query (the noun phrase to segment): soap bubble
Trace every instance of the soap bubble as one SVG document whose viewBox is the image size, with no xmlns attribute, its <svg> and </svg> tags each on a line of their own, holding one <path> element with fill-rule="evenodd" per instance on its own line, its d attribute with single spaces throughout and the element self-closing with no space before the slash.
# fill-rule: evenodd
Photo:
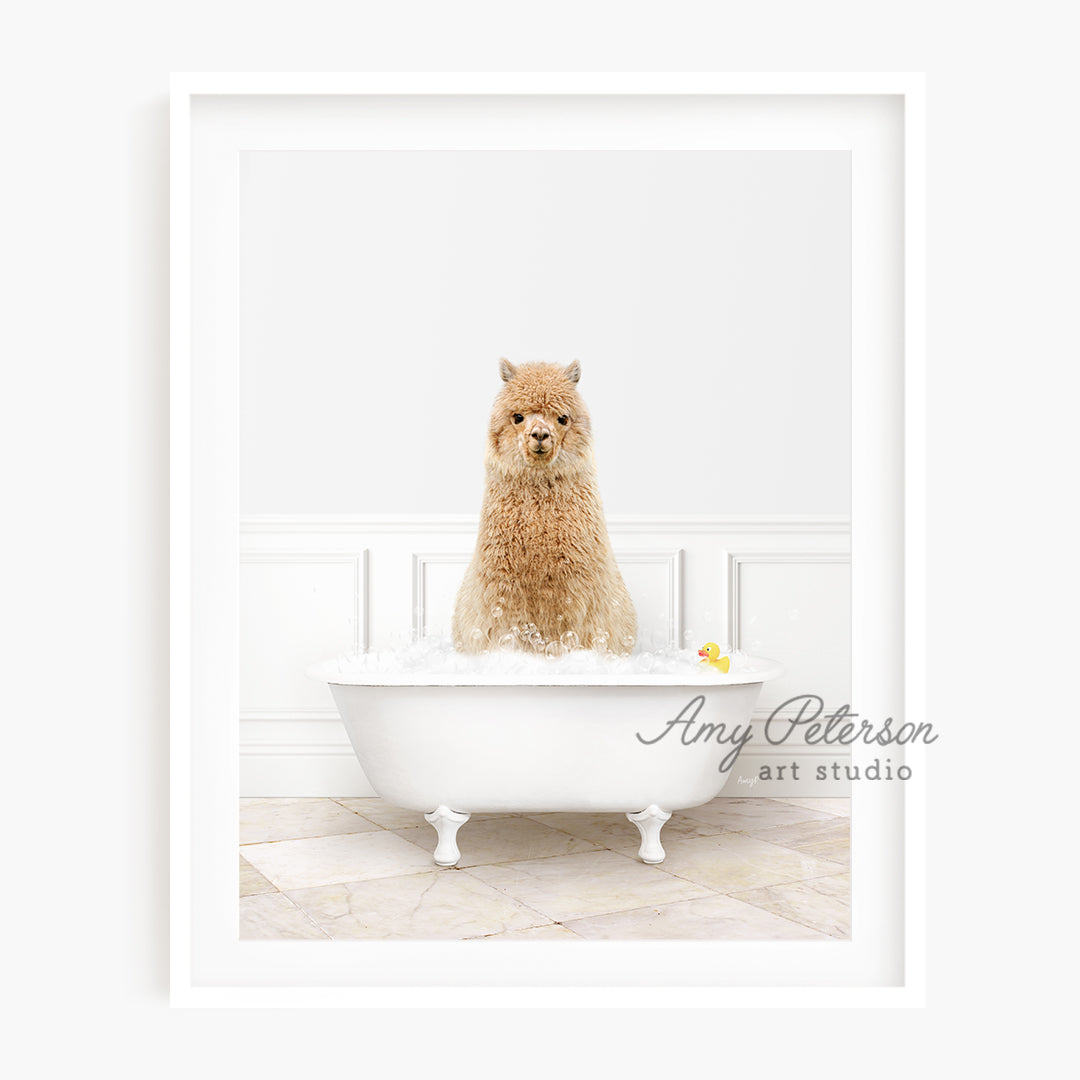
<svg viewBox="0 0 1080 1080">
<path fill-rule="evenodd" d="M 496 604 L 491 609 L 491 615 L 493 619 L 497 620 L 502 617 L 503 613 L 503 609 L 500 605 Z"/>
<path fill-rule="evenodd" d="M 590 648 L 582 648 L 577 633 L 569 631 L 548 642 L 534 629 L 542 644 L 538 647 L 526 638 L 509 633 L 474 643 L 471 628 L 461 635 L 470 652 L 461 651 L 462 642 L 447 635 L 427 634 L 422 640 L 389 648 L 389 634 L 364 653 L 337 657 L 337 667 L 345 674 L 391 673 L 401 675 L 504 676 L 527 687 L 535 678 L 568 675 L 594 675 L 618 681 L 624 676 L 649 673 L 670 675 L 693 684 L 703 677 L 696 645 L 690 650 L 674 644 L 663 634 L 651 634 L 655 641 L 650 643 L 648 627 L 638 639 L 637 651 L 627 655 L 605 650 L 610 642 L 624 642 L 623 634 L 613 639 L 602 632 L 589 638 Z M 764 670 L 765 664 L 742 650 L 731 651 L 731 672 L 735 674 Z M 755 649 L 762 643 L 755 637 L 744 643 L 745 650 Z"/>
<path fill-rule="evenodd" d="M 484 637 L 483 631 L 479 628 L 473 628 L 470 633 L 470 637 L 473 643 L 476 644 L 480 643 Z"/>
</svg>

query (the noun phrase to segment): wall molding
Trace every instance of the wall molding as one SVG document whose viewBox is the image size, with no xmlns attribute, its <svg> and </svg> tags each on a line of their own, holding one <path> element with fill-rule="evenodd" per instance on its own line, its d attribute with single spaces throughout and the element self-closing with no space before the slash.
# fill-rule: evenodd
<svg viewBox="0 0 1080 1080">
<path fill-rule="evenodd" d="M 675 648 L 680 647 L 683 633 L 683 573 L 684 551 L 681 547 L 671 550 L 624 550 L 616 548 L 614 552 L 617 562 L 622 564 L 659 565 L 665 570 L 667 581 L 667 621 L 669 646 Z"/>
<path fill-rule="evenodd" d="M 353 575 L 351 595 L 352 607 L 352 649 L 356 654 L 365 651 L 369 644 L 369 597 L 368 548 L 343 551 L 291 550 L 281 551 L 241 550 L 239 560 L 241 565 L 268 564 L 295 565 L 345 565 L 351 567 Z M 241 721 L 282 720 L 321 720 L 337 718 L 338 713 L 333 705 L 300 709 L 262 704 L 240 708 L 239 714 Z"/>
<path fill-rule="evenodd" d="M 412 602 L 412 632 L 414 641 L 418 641 L 425 636 L 425 628 L 427 624 L 427 596 L 426 573 L 427 567 L 431 565 L 459 565 L 467 567 L 472 557 L 472 552 L 465 553 L 461 552 L 442 552 L 424 553 L 412 552 L 412 581 L 413 585 Z"/>
<path fill-rule="evenodd" d="M 733 649 L 741 649 L 740 617 L 741 613 L 740 570 L 743 565 L 754 564 L 850 564 L 850 553 L 829 552 L 764 550 L 754 551 L 729 551 L 724 552 L 726 569 L 726 606 L 728 618 L 728 640 Z"/>
<path fill-rule="evenodd" d="M 740 567 L 752 564 L 793 564 L 804 568 L 817 614 L 829 600 L 819 566 L 850 562 L 850 520 L 841 516 L 611 515 L 607 520 L 614 550 L 634 593 L 641 630 L 654 640 L 685 648 L 684 634 L 699 631 L 718 641 L 724 632 L 733 649 L 740 646 L 740 630 L 756 614 L 782 611 L 789 574 L 765 575 L 752 594 L 756 612 L 743 611 L 749 601 L 740 588 Z M 446 620 L 453 567 L 463 571 L 470 561 L 479 520 L 477 515 L 249 515 L 240 520 L 240 563 L 290 566 L 344 563 L 352 567 L 350 599 L 330 606 L 344 619 L 351 603 L 353 649 L 393 647 L 422 636 L 428 626 L 440 633 Z M 306 690 L 297 658 L 309 656 L 312 642 L 333 640 L 334 634 L 319 605 L 304 606 L 294 572 L 283 570 L 281 578 L 267 577 L 266 588 L 282 590 L 282 624 L 266 633 L 267 604 L 253 622 L 240 613 L 241 655 L 253 678 L 267 678 L 265 690 L 250 684 L 238 722 L 242 796 L 373 795 L 342 730 L 328 691 L 323 698 Z M 759 734 L 743 754 L 749 771 L 753 762 L 805 761 L 809 773 L 816 762 L 844 756 L 831 747 L 769 746 Z M 769 790 L 747 779 L 736 793 L 761 797 Z M 773 711 L 764 700 L 754 714 L 755 729 Z M 793 666 L 806 651 L 802 639 L 791 639 Z M 834 668 L 822 667 L 834 687 L 844 684 Z M 811 784 L 804 790 L 784 789 L 790 794 L 824 794 Z M 337 574 L 335 588 L 346 589 L 349 575 Z M 289 680 L 278 680 L 275 673 L 292 664 Z M 822 662 L 835 664 L 836 650 Z"/>
<path fill-rule="evenodd" d="M 369 643 L 368 614 L 368 548 L 357 551 L 339 552 L 307 551 L 240 551 L 239 564 L 341 564 L 350 565 L 353 571 L 352 602 L 353 650 L 358 653 L 367 649 Z"/>
</svg>

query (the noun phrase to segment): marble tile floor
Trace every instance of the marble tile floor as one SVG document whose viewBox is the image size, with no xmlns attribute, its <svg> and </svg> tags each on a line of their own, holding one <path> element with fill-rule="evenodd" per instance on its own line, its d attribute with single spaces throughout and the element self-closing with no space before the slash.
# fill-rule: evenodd
<svg viewBox="0 0 1080 1080">
<path fill-rule="evenodd" d="M 240 939 L 286 939 L 803 940 L 847 939 L 850 933 L 849 800 L 837 798 L 718 798 L 707 805 L 674 813 L 661 832 L 667 859 L 652 867 L 637 859 L 638 831 L 621 813 L 474 815 L 457 834 L 462 857 L 455 868 L 439 869 L 431 861 L 437 835 L 420 813 L 399 809 L 376 798 L 249 798 L 240 800 L 239 931 Z"/>
</svg>

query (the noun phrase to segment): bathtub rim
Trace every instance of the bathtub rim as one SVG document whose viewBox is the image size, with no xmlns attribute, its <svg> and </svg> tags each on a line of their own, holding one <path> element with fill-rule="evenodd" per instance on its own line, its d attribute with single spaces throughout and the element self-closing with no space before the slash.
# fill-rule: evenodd
<svg viewBox="0 0 1080 1080">
<path fill-rule="evenodd" d="M 746 658 L 757 664 L 767 665 L 758 670 L 723 674 L 704 670 L 690 674 L 654 673 L 638 674 L 567 674 L 546 676 L 535 673 L 520 673 L 515 675 L 443 673 L 342 672 L 339 659 L 323 661 L 307 667 L 306 673 L 309 678 L 332 685 L 342 685 L 396 687 L 528 687 L 543 686 L 566 687 L 634 687 L 657 686 L 694 688 L 709 688 L 767 682 L 784 675 L 785 667 L 780 662 L 767 658 L 754 656 Z"/>
</svg>

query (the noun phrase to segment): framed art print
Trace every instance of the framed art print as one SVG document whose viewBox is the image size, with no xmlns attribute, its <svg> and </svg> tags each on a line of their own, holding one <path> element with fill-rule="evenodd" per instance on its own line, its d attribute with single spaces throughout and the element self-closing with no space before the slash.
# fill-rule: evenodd
<svg viewBox="0 0 1080 1080">
<path fill-rule="evenodd" d="M 914 1005 L 922 1002 L 924 748 L 934 737 L 924 719 L 922 652 L 922 79 L 904 75 L 287 75 L 176 74 L 172 108 L 172 516 L 173 998 L 176 1005 Z"/>
</svg>

